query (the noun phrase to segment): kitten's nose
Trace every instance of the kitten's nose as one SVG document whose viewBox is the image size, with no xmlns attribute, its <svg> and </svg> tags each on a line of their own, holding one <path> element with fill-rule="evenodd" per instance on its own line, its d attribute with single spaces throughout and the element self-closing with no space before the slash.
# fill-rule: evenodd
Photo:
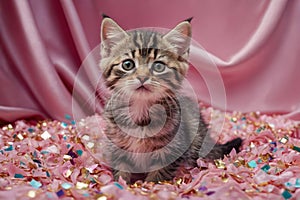
<svg viewBox="0 0 300 200">
<path fill-rule="evenodd" d="M 140 76 L 136 78 L 142 83 L 142 84 L 148 80 L 150 78 L 146 76 Z"/>
</svg>

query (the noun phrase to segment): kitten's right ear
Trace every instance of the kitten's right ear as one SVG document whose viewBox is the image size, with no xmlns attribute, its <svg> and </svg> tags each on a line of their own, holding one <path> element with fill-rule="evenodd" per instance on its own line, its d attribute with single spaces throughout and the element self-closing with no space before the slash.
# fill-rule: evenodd
<svg viewBox="0 0 300 200">
<path fill-rule="evenodd" d="M 101 26 L 101 41 L 105 48 L 111 48 L 124 38 L 128 36 L 128 35 L 114 20 L 109 17 L 105 15 L 104 14 Z"/>
</svg>

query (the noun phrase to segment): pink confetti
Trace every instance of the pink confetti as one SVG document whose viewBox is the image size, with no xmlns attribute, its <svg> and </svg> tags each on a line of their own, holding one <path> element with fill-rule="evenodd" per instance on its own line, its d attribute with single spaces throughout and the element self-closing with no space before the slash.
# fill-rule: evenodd
<svg viewBox="0 0 300 200">
<path fill-rule="evenodd" d="M 218 161 L 218 166 L 213 162 L 197 159 L 198 168 L 190 169 L 182 168 L 173 182 L 163 182 L 156 184 L 139 181 L 131 185 L 127 184 L 123 179 L 113 180 L 112 174 L 103 156 L 103 142 L 105 137 L 103 133 L 105 122 L 99 115 L 94 115 L 76 123 L 77 125 L 48 120 L 32 123 L 20 120 L 11 125 L 3 126 L 0 130 L 0 198 L 13 199 L 57 199 L 62 198 L 73 199 L 120 199 L 179 199 L 183 198 L 196 199 L 202 198 L 207 199 L 282 199 L 282 193 L 287 190 L 293 196 L 289 199 L 295 200 L 300 198 L 300 189 L 297 181 L 300 177 L 300 153 L 294 150 L 293 146 L 300 147 L 300 126 L 299 122 L 287 119 L 279 115 L 270 116 L 257 113 L 241 113 L 237 112 L 225 113 L 209 107 L 203 109 L 204 118 L 210 123 L 212 135 L 222 143 L 239 136 L 244 139 L 242 151 L 238 153 L 233 150 L 229 155 L 222 160 Z M 249 167 L 248 162 L 256 162 L 255 167 Z M 264 166 L 268 166 L 268 170 L 264 170 Z M 226 119 L 223 125 L 223 115 Z M 218 130 L 222 127 L 221 134 Z"/>
</svg>

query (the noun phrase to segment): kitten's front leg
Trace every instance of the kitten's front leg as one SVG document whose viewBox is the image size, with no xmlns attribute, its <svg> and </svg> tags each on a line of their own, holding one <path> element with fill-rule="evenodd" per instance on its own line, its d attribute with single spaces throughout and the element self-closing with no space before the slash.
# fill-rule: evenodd
<svg viewBox="0 0 300 200">
<path fill-rule="evenodd" d="M 129 163 L 131 163 L 126 156 L 120 156 L 121 155 L 115 151 L 112 157 L 112 163 L 114 180 L 117 181 L 119 180 L 119 177 L 121 177 L 128 183 L 130 183 L 131 179 L 131 175 L 130 170 L 131 170 L 133 166 Z M 118 156 L 116 155 L 120 155 Z"/>
<path fill-rule="evenodd" d="M 123 171 L 117 170 L 113 170 L 113 172 L 114 180 L 117 181 L 119 180 L 119 177 L 123 177 L 121 178 L 127 182 L 125 183 L 130 183 L 131 179 L 131 173 Z"/>
<path fill-rule="evenodd" d="M 153 171 L 148 173 L 147 177 L 146 177 L 145 181 L 150 182 L 156 182 L 156 183 L 160 181 L 169 181 L 173 179 L 175 175 L 175 173 L 177 169 L 177 163 L 173 163 L 165 167 L 158 170 Z"/>
</svg>

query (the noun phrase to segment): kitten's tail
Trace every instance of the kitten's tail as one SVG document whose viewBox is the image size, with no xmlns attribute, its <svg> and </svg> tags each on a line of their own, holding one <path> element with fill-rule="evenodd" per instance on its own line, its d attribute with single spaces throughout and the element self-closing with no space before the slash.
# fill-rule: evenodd
<svg viewBox="0 0 300 200">
<path fill-rule="evenodd" d="M 216 144 L 213 148 L 205 157 L 209 159 L 223 159 L 225 155 L 227 155 L 231 152 L 233 148 L 235 149 L 237 153 L 240 151 L 240 148 L 242 144 L 243 140 L 240 138 L 236 138 L 224 144 Z"/>
<path fill-rule="evenodd" d="M 223 156 L 229 154 L 232 150 L 234 148 L 238 154 L 239 150 L 240 152 L 240 148 L 242 144 L 243 140 L 241 138 L 238 138 L 234 139 L 222 145 L 221 146 L 223 152 Z"/>
</svg>

